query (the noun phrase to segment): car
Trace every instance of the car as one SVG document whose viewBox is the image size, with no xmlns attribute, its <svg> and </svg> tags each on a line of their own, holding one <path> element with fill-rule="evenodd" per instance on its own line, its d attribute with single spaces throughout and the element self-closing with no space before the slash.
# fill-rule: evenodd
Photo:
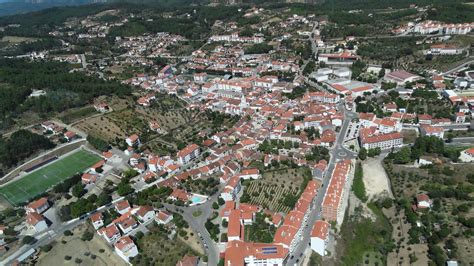
<svg viewBox="0 0 474 266">
<path fill-rule="evenodd" d="M 293 259 L 294 257 L 294 255 L 291 255 L 290 259 Z"/>
<path fill-rule="evenodd" d="M 297 258 L 296 263 L 299 263 L 299 259 L 298 260 Z"/>
</svg>

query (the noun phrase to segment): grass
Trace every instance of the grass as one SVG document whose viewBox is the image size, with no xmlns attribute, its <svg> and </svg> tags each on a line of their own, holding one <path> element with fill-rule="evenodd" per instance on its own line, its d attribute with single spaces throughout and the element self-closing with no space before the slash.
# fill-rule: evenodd
<svg viewBox="0 0 474 266">
<path fill-rule="evenodd" d="M 391 239 L 391 233 L 392 229 L 391 225 L 380 209 L 376 207 L 374 203 L 367 203 L 368 207 L 372 210 L 376 217 L 375 221 L 357 214 L 345 220 L 341 228 L 341 234 L 343 241 L 343 255 L 341 258 L 343 265 L 360 265 L 364 262 L 365 256 L 369 253 L 374 253 L 372 257 L 385 258 L 387 253 L 393 246 Z"/>
<path fill-rule="evenodd" d="M 202 215 L 202 211 L 200 210 L 198 210 L 192 213 L 193 217 L 198 217 Z"/>
<path fill-rule="evenodd" d="M 83 171 L 97 162 L 100 161 L 100 157 L 85 151 L 81 150 L 58 160 L 43 167 L 23 177 L 0 188 L 0 194 L 13 205 L 16 206 L 29 200 L 43 193 L 55 185 L 77 173 Z"/>
<path fill-rule="evenodd" d="M 60 116 L 60 118 L 64 123 L 69 124 L 80 119 L 87 117 L 97 112 L 94 107 L 90 106 L 89 106 L 87 107 L 86 107 L 79 109 L 67 111 L 67 112 Z"/>
<path fill-rule="evenodd" d="M 363 202 L 367 202 L 368 198 L 366 194 L 365 187 L 363 180 L 363 170 L 361 165 L 359 161 L 356 166 L 353 183 L 352 188 L 353 191 L 357 198 L 358 198 Z"/>
</svg>

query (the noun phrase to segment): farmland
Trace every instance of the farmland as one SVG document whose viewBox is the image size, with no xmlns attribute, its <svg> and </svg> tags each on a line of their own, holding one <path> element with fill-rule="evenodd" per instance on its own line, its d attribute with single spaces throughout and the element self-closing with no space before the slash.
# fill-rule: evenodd
<svg viewBox="0 0 474 266">
<path fill-rule="evenodd" d="M 298 196 L 305 181 L 305 176 L 307 179 L 308 172 L 308 168 L 297 168 L 295 169 L 287 168 L 275 170 L 264 172 L 261 179 L 248 182 L 244 182 L 245 188 L 244 194 L 241 199 L 241 201 L 247 201 L 253 204 L 260 205 L 274 212 L 282 212 L 287 213 L 292 209 L 291 200 L 284 200 L 292 196 Z"/>
<path fill-rule="evenodd" d="M 0 188 L 0 194 L 12 204 L 14 205 L 18 205 L 25 202 L 46 191 L 53 186 L 79 172 L 81 172 L 93 165 L 100 160 L 100 157 L 83 150 L 79 151 L 60 159 L 59 159 L 15 181 L 8 183 Z"/>
</svg>

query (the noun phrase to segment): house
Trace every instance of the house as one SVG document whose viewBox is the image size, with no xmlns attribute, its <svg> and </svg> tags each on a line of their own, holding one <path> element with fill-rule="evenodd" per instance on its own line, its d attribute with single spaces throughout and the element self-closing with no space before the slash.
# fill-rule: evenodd
<svg viewBox="0 0 474 266">
<path fill-rule="evenodd" d="M 119 239 L 121 235 L 120 232 L 115 224 L 110 224 L 109 226 L 102 228 L 97 231 L 99 235 L 100 235 L 109 243 L 113 243 Z"/>
<path fill-rule="evenodd" d="M 239 192 L 241 188 L 240 179 L 240 177 L 238 176 L 232 176 L 229 181 L 225 187 L 221 194 L 221 197 L 226 201 L 230 201 L 234 200 L 236 196 Z"/>
<path fill-rule="evenodd" d="M 463 162 L 474 162 L 474 147 L 470 148 L 469 148 L 461 152 L 459 159 Z"/>
<path fill-rule="evenodd" d="M 121 201 L 120 201 L 115 204 L 115 208 L 118 213 L 122 215 L 123 214 L 128 213 L 126 212 L 130 211 L 131 207 L 128 201 L 127 200 L 123 200 Z"/>
<path fill-rule="evenodd" d="M 114 244 L 115 251 L 121 258 L 127 262 L 129 262 L 129 259 L 138 255 L 138 251 L 137 247 L 133 241 L 129 236 L 125 236 L 121 238 Z"/>
<path fill-rule="evenodd" d="M 186 147 L 178 152 L 177 155 L 179 163 L 183 165 L 186 164 L 191 161 L 198 157 L 200 153 L 200 149 L 198 145 L 194 144 L 191 144 Z"/>
<path fill-rule="evenodd" d="M 416 207 L 419 209 L 431 208 L 432 206 L 432 201 L 429 197 L 428 195 L 424 194 L 418 194 L 416 198 L 417 203 Z"/>
<path fill-rule="evenodd" d="M 426 124 L 431 125 L 432 123 L 432 116 L 428 114 L 419 114 L 418 117 L 418 123 L 421 124 Z"/>
<path fill-rule="evenodd" d="M 128 216 L 117 223 L 119 228 L 122 232 L 125 235 L 129 233 L 135 229 L 138 225 L 137 221 L 135 220 L 133 216 Z M 117 218 L 120 219 L 121 217 Z"/>
<path fill-rule="evenodd" d="M 251 168 L 253 169 L 243 169 L 240 174 L 240 178 L 245 179 L 243 180 L 254 179 L 259 179 L 261 176 L 259 172 L 259 169 L 255 168 Z"/>
<path fill-rule="evenodd" d="M 163 210 L 161 210 L 156 213 L 155 220 L 158 224 L 168 224 L 173 219 L 173 215 L 167 211 Z"/>
<path fill-rule="evenodd" d="M 342 53 L 324 54 L 319 54 L 318 57 L 318 62 L 323 62 L 329 65 L 351 65 L 356 61 L 360 59 L 360 57 L 350 52 L 340 52 Z"/>
<path fill-rule="evenodd" d="M 168 198 L 175 201 L 180 200 L 184 202 L 187 202 L 190 198 L 190 197 L 189 193 L 182 189 L 176 188 L 175 188 L 171 194 L 170 194 Z"/>
<path fill-rule="evenodd" d="M 66 141 L 70 142 L 71 141 L 77 137 L 76 133 L 71 131 L 66 131 L 64 134 L 64 139 L 65 137 Z"/>
<path fill-rule="evenodd" d="M 421 79 L 423 78 L 419 76 L 402 70 L 398 70 L 396 71 L 390 72 L 386 74 L 384 78 L 386 82 L 391 82 L 395 83 L 399 85 L 403 85 L 409 82 L 413 82 Z"/>
<path fill-rule="evenodd" d="M 465 113 L 463 112 L 457 112 L 455 115 L 455 122 L 458 123 L 465 123 L 466 117 Z"/>
<path fill-rule="evenodd" d="M 88 184 L 92 184 L 96 182 L 98 177 L 98 175 L 96 174 L 87 173 L 83 173 L 81 177 L 81 182 L 86 185 Z"/>
<path fill-rule="evenodd" d="M 421 135 L 426 136 L 435 136 L 442 139 L 444 138 L 444 131 L 443 127 L 440 127 L 428 125 L 421 125 L 419 129 L 420 129 L 420 131 Z"/>
<path fill-rule="evenodd" d="M 335 167 L 333 171 L 328 185 L 326 193 L 324 196 L 322 204 L 322 216 L 328 221 L 335 221 L 339 223 L 342 222 L 343 216 L 345 211 L 343 201 L 344 195 L 346 195 L 348 188 L 346 186 L 351 165 L 351 160 L 345 160 L 343 161 L 337 162 Z"/>
<path fill-rule="evenodd" d="M 154 218 L 155 214 L 153 207 L 146 205 L 148 206 L 140 206 L 138 210 L 137 210 L 135 214 L 138 219 L 141 223 L 144 223 L 149 221 Z"/>
<path fill-rule="evenodd" d="M 110 109 L 108 105 L 104 102 L 100 102 L 100 103 L 94 105 L 94 107 L 96 110 L 97 111 L 103 113 L 110 111 Z"/>
<path fill-rule="evenodd" d="M 429 53 L 430 53 L 433 55 L 454 55 L 462 53 L 462 49 L 460 49 L 457 47 L 453 45 L 441 44 L 435 44 L 430 47 Z"/>
<path fill-rule="evenodd" d="M 30 203 L 25 208 L 27 213 L 31 213 L 35 212 L 40 214 L 47 210 L 49 208 L 49 204 L 48 199 L 49 198 L 43 197 Z"/>
<path fill-rule="evenodd" d="M 139 137 L 137 134 L 134 134 L 130 136 L 125 140 L 128 146 L 132 147 L 133 146 L 137 146 L 141 144 Z"/>
<path fill-rule="evenodd" d="M 195 266 L 199 265 L 199 257 L 195 256 L 191 256 L 185 255 L 181 260 L 177 262 L 176 266 Z"/>
<path fill-rule="evenodd" d="M 97 163 L 90 167 L 90 171 L 94 173 L 98 173 L 101 172 L 102 168 L 105 164 L 105 160 L 102 160 L 98 162 Z"/>
<path fill-rule="evenodd" d="M 27 227 L 33 230 L 37 233 L 45 230 L 49 227 L 48 226 L 44 217 L 40 214 L 36 212 L 29 212 L 26 217 L 26 221 Z"/>
<path fill-rule="evenodd" d="M 311 249 L 317 253 L 321 256 L 325 256 L 326 250 L 327 245 L 329 240 L 329 233 L 330 225 L 328 222 L 321 220 L 317 220 L 313 226 L 313 228 L 311 234 L 311 239 L 310 246 L 311 244 Z"/>
<path fill-rule="evenodd" d="M 102 213 L 99 212 L 94 214 L 90 216 L 91 222 L 95 230 L 97 230 L 103 226 L 104 226 L 104 222 Z"/>
</svg>

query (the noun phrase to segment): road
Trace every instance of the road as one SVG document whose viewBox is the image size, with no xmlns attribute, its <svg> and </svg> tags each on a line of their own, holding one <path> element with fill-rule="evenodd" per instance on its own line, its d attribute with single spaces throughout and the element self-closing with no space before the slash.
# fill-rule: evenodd
<svg viewBox="0 0 474 266">
<path fill-rule="evenodd" d="M 441 74 L 441 75 L 445 76 L 443 75 L 448 75 L 454 72 L 456 72 L 467 66 L 471 64 L 474 64 L 474 60 L 471 60 L 447 71 Z"/>
<path fill-rule="evenodd" d="M 200 236 L 200 240 L 206 253 L 208 257 L 207 265 L 217 265 L 219 261 L 219 252 L 215 244 L 210 235 L 205 227 L 205 223 L 210 216 L 212 215 L 213 211 L 212 204 L 217 201 L 220 194 L 220 191 L 211 196 L 204 204 L 188 207 L 178 207 L 174 205 L 168 204 L 164 204 L 165 207 L 171 211 L 180 212 L 189 225 L 196 235 Z M 201 215 L 194 217 L 193 214 L 197 211 L 201 211 Z"/>
<path fill-rule="evenodd" d="M 344 102 L 339 105 L 344 111 L 345 118 L 339 134 L 338 134 L 334 148 L 330 152 L 330 159 L 326 173 L 322 182 L 322 186 L 318 191 L 316 198 L 313 201 L 314 208 L 312 209 L 302 234 L 302 238 L 298 243 L 296 247 L 292 253 L 290 253 L 286 265 L 290 266 L 297 265 L 300 261 L 300 254 L 305 253 L 305 250 L 310 246 L 310 238 L 313 225 L 317 220 L 321 219 L 321 208 L 324 196 L 326 192 L 332 173 L 337 162 L 344 159 L 351 159 L 356 157 L 355 153 L 344 148 L 343 144 L 345 135 L 346 135 L 351 119 L 357 117 L 357 114 L 352 112 L 347 111 L 344 107 Z"/>
</svg>

